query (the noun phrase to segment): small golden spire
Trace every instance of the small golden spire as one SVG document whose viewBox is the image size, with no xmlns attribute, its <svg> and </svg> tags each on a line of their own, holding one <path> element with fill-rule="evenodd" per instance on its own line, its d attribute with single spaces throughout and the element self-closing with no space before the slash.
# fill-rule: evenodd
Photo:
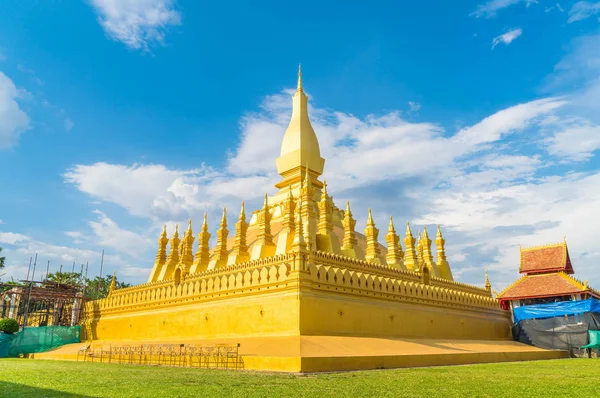
<svg viewBox="0 0 600 398">
<path fill-rule="evenodd" d="M 325 179 L 323 182 L 323 192 L 326 196 L 327 194 L 327 183 Z"/>
<path fill-rule="evenodd" d="M 406 225 L 406 236 L 408 236 L 412 237 L 413 235 L 412 236 L 412 231 L 411 231 L 409 222 L 407 220 Z"/>
<path fill-rule="evenodd" d="M 305 168 L 306 172 L 305 179 L 305 187 L 308 189 L 310 189 L 310 185 L 309 172 L 308 163 L 306 163 Z"/>
<path fill-rule="evenodd" d="M 296 214 L 295 227 L 295 231 L 293 240 L 292 244 L 292 248 L 297 251 L 301 251 L 306 250 L 306 243 L 303 230 L 303 226 L 301 213 L 299 210 Z M 301 208 L 302 204 L 302 198 L 299 199 L 298 207 Z"/>
<path fill-rule="evenodd" d="M 381 263 L 380 254 L 380 250 L 378 240 L 379 231 L 376 227 L 372 217 L 372 213 L 370 207 L 368 210 L 368 217 L 366 229 L 364 231 L 367 243 L 367 246 L 365 259 L 370 262 Z"/>
<path fill-rule="evenodd" d="M 222 219 L 220 225 L 221 228 L 226 228 L 227 224 L 226 209 L 226 207 L 224 207 L 223 212 Z"/>
<path fill-rule="evenodd" d="M 393 223 L 393 219 L 391 215 L 390 214 L 389 220 L 389 224 L 388 233 L 396 233 Z"/>
<path fill-rule="evenodd" d="M 424 226 L 422 238 L 424 241 L 428 239 L 429 239 L 427 231 L 426 226 Z"/>
<path fill-rule="evenodd" d="M 113 275 L 109 289 L 109 295 L 113 293 L 116 289 L 116 269 L 113 273 Z"/>
<path fill-rule="evenodd" d="M 246 217 L 245 210 L 245 206 L 244 201 L 242 201 L 240 214 L 239 217 L 239 221 L 245 221 Z"/>
<path fill-rule="evenodd" d="M 487 269 L 487 266 L 485 269 L 485 289 L 489 291 L 491 291 L 491 284 L 489 280 Z"/>
<path fill-rule="evenodd" d="M 192 220 L 190 219 L 188 223 L 188 230 L 191 234 L 192 232 Z"/>
<path fill-rule="evenodd" d="M 373 226 L 375 225 L 372 217 L 372 212 L 370 207 L 368 210 L 368 214 L 367 225 L 369 226 Z"/>
<path fill-rule="evenodd" d="M 176 224 L 175 229 L 175 231 L 174 236 L 178 236 L 178 224 Z"/>
<path fill-rule="evenodd" d="M 163 229 L 161 236 L 166 237 L 167 235 L 167 227 L 165 223 Z"/>
<path fill-rule="evenodd" d="M 204 231 L 208 232 L 207 215 L 206 211 L 204 214 L 202 229 L 202 231 Z"/>
<path fill-rule="evenodd" d="M 301 64 L 299 64 L 298 67 L 298 79 L 297 88 L 297 92 L 303 92 L 302 81 L 302 75 Z"/>
</svg>

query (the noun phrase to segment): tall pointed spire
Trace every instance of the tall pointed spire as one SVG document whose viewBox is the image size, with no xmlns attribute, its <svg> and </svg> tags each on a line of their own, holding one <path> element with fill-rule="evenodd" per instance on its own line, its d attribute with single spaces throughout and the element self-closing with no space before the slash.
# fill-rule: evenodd
<svg viewBox="0 0 600 398">
<path fill-rule="evenodd" d="M 194 260 L 193 251 L 193 246 L 194 238 L 192 230 L 192 222 L 190 218 L 189 222 L 188 227 L 181 242 L 182 246 L 180 261 L 178 266 L 182 269 L 182 275 L 187 275 Z"/>
<path fill-rule="evenodd" d="M 346 209 L 342 220 L 342 224 L 344 228 L 344 234 L 342 242 L 341 252 L 345 255 L 349 257 L 357 258 L 363 260 L 366 258 L 361 248 L 359 247 L 355 231 L 356 220 L 353 218 L 351 210 L 349 200 L 346 204 Z"/>
<path fill-rule="evenodd" d="M 423 251 L 421 234 L 419 231 L 418 234 L 416 242 L 417 263 L 417 269 L 421 270 L 423 266 Z"/>
<path fill-rule="evenodd" d="M 298 211 L 295 222 L 295 230 L 294 237 L 292 245 L 292 250 L 298 252 L 303 251 L 307 248 L 303 231 L 303 224 L 301 212 Z M 299 206 L 303 205 L 302 204 L 302 199 L 299 200 Z"/>
<path fill-rule="evenodd" d="M 227 241 L 229 232 L 227 229 L 227 213 L 226 208 L 224 208 L 222 217 L 219 228 L 216 233 L 217 235 L 217 241 L 215 249 L 214 247 L 213 255 L 209 263 L 208 269 L 212 269 L 219 268 L 223 267 L 227 265 L 228 256 Z"/>
<path fill-rule="evenodd" d="M 299 210 L 302 214 L 302 218 L 304 223 L 304 231 L 306 243 L 309 250 L 316 250 L 317 220 L 315 197 L 315 190 L 313 189 L 311 181 L 309 177 L 310 174 L 308 164 L 305 168 L 305 177 L 303 185 L 302 183 L 300 189 L 302 204 L 299 208 Z"/>
<path fill-rule="evenodd" d="M 149 283 L 157 280 L 160 274 L 162 269 L 165 265 L 167 257 L 167 249 L 168 239 L 166 229 L 166 223 L 158 240 L 158 249 L 155 262 L 152 270 L 148 280 Z"/>
<path fill-rule="evenodd" d="M 427 231 L 426 226 L 424 226 L 423 235 L 421 241 L 422 258 L 424 265 L 430 269 L 430 274 L 433 276 L 439 277 L 439 274 L 437 266 L 433 259 L 431 248 L 431 244 L 432 242 L 428 235 Z"/>
<path fill-rule="evenodd" d="M 381 263 L 380 253 L 380 249 L 378 241 L 379 229 L 376 228 L 372 215 L 371 209 L 369 207 L 368 212 L 368 216 L 366 228 L 364 231 L 367 243 L 367 247 L 365 255 L 365 260 L 376 263 Z"/>
<path fill-rule="evenodd" d="M 301 64 L 299 64 L 298 67 L 298 79 L 297 88 L 297 92 L 303 92 L 302 81 L 302 75 Z"/>
<path fill-rule="evenodd" d="M 487 269 L 486 267 L 485 272 L 485 289 L 490 292 L 491 292 L 491 284 L 489 280 Z"/>
<path fill-rule="evenodd" d="M 257 218 L 258 234 L 252 249 L 251 260 L 255 260 L 261 258 L 273 256 L 275 253 L 276 249 L 271 232 L 271 217 L 270 208 L 268 204 L 268 197 L 266 193 L 264 197 L 263 208 L 258 213 Z"/>
<path fill-rule="evenodd" d="M 240 213 L 238 221 L 235 225 L 236 229 L 235 242 L 230 255 L 228 259 L 228 265 L 242 263 L 248 261 L 250 257 L 248 250 L 247 241 L 247 235 L 248 223 L 246 222 L 246 218 L 244 202 L 242 201 Z"/>
<path fill-rule="evenodd" d="M 169 243 L 170 248 L 167 260 L 165 266 L 163 266 L 160 274 L 157 280 L 162 280 L 167 279 L 172 277 L 176 267 L 179 262 L 180 258 L 180 253 L 179 248 L 181 240 L 180 242 L 178 231 L 178 225 L 175 226 L 175 231 Z"/>
<path fill-rule="evenodd" d="M 413 237 L 409 222 L 406 222 L 406 235 L 404 239 L 405 247 L 405 254 L 404 263 L 406 268 L 411 271 L 417 271 L 417 254 L 414 246 L 415 242 L 415 238 Z"/>
<path fill-rule="evenodd" d="M 438 270 L 440 278 L 449 280 L 453 280 L 453 278 L 450 266 L 446 258 L 445 249 L 445 239 L 443 238 L 440 226 L 438 225 L 436 237 L 435 241 L 437 254 L 436 259 L 436 263 Z"/>
<path fill-rule="evenodd" d="M 338 237 L 333 233 L 333 217 L 334 207 L 332 198 L 328 195 L 326 182 L 324 180 L 320 200 L 318 204 L 319 214 L 319 218 L 317 228 L 316 242 L 317 250 L 330 253 L 341 254 L 340 246 Z"/>
<path fill-rule="evenodd" d="M 392 216 L 390 216 L 390 219 L 388 231 L 385 237 L 387 245 L 387 252 L 386 259 L 387 265 L 391 267 L 400 268 L 404 269 L 403 256 L 402 248 L 399 242 L 400 240 L 397 234 L 393 224 Z"/>
<path fill-rule="evenodd" d="M 211 235 L 208 230 L 207 215 L 205 211 L 203 223 L 201 231 L 198 235 L 198 248 L 195 257 L 194 261 L 190 269 L 190 274 L 193 274 L 197 272 L 201 272 L 206 270 L 208 266 L 210 257 L 209 242 Z"/>
<path fill-rule="evenodd" d="M 295 222 L 296 202 L 293 196 L 291 185 L 290 184 L 286 198 L 283 202 L 282 217 L 283 215 L 282 228 L 278 235 L 276 251 L 276 255 L 287 253 L 291 248 L 293 238 L 295 229 Z"/>
<path fill-rule="evenodd" d="M 303 176 L 304 168 L 307 167 L 311 170 L 310 177 L 317 188 L 321 188 L 321 183 L 316 179 L 322 174 L 325 160 L 321 156 L 319 142 L 309 119 L 308 112 L 308 99 L 303 89 L 302 80 L 302 72 L 299 65 L 298 74 L 298 82 L 297 89 L 292 99 L 293 105 L 291 119 L 282 141 L 280 156 L 277 160 L 277 166 L 278 172 L 284 179 L 275 186 L 283 190 L 293 183 L 296 187 Z M 306 222 L 304 215 L 303 216 L 304 222 Z"/>
<path fill-rule="evenodd" d="M 109 291 L 108 295 L 111 295 L 116 289 L 116 269 L 113 273 L 113 275 L 109 289 Z"/>
</svg>

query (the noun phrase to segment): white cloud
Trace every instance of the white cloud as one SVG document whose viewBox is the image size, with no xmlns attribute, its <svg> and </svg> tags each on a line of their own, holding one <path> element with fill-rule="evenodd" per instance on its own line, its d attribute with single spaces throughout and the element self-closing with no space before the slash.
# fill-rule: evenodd
<svg viewBox="0 0 600 398">
<path fill-rule="evenodd" d="M 21 110 L 16 100 L 19 98 L 20 93 L 10 78 L 0 71 L 0 149 L 10 148 L 17 143 L 20 134 L 29 128 L 29 118 L 25 112 Z"/>
<path fill-rule="evenodd" d="M 545 140 L 547 144 L 549 153 L 553 155 L 576 161 L 584 161 L 590 159 L 595 151 L 600 149 L 600 126 L 594 125 L 585 120 L 570 123 Z"/>
<path fill-rule="evenodd" d="M 521 3 L 525 3 L 526 7 L 532 4 L 537 3 L 537 0 L 491 0 L 483 4 L 477 6 L 476 10 L 469 15 L 477 18 L 482 17 L 490 18 L 495 16 L 498 11 L 507 7 Z"/>
<path fill-rule="evenodd" d="M 516 28 L 496 37 L 492 40 L 492 44 L 491 48 L 494 49 L 498 44 L 502 43 L 506 45 L 508 45 L 514 41 L 516 39 L 522 34 L 522 29 L 520 28 Z"/>
<path fill-rule="evenodd" d="M 143 254 L 152 246 L 151 240 L 146 237 L 131 231 L 120 228 L 119 225 L 112 220 L 104 213 L 96 209 L 94 213 L 98 215 L 99 221 L 90 221 L 89 224 L 96 237 L 96 245 L 100 247 L 106 247 L 113 248 L 119 252 L 127 254 L 135 258 L 139 258 Z"/>
<path fill-rule="evenodd" d="M 6 264 L 3 272 L 17 280 L 26 278 L 30 258 L 38 254 L 36 275 L 45 274 L 47 264 L 50 260 L 50 272 L 55 272 L 59 270 L 62 263 L 64 271 L 70 271 L 74 261 L 76 273 L 81 269 L 81 264 L 89 263 L 88 277 L 92 277 L 99 273 L 101 251 L 53 244 L 35 240 L 29 236 L 18 233 L 2 232 L 0 236 L 0 245 L 3 249 L 2 253 L 6 258 Z M 129 276 L 128 280 L 135 283 L 143 283 L 151 269 L 151 263 L 146 267 L 133 266 L 119 255 L 107 252 L 104 258 L 104 274 L 116 270 L 118 275 Z"/>
<path fill-rule="evenodd" d="M 570 23 L 586 19 L 590 17 L 595 15 L 600 12 L 600 2 L 591 3 L 587 1 L 579 1 L 573 5 L 569 12 L 569 16 L 568 23 Z"/>
<path fill-rule="evenodd" d="M 181 15 L 175 8 L 175 0 L 90 0 L 98 16 L 98 21 L 110 38 L 123 43 L 130 48 L 148 50 L 153 43 L 163 44 L 166 31 L 170 26 L 179 25 L 181 21 Z"/>
<path fill-rule="evenodd" d="M 412 115 L 413 114 L 417 114 L 420 109 L 421 109 L 422 105 L 412 101 L 410 101 L 408 102 L 409 108 L 408 114 Z"/>
</svg>

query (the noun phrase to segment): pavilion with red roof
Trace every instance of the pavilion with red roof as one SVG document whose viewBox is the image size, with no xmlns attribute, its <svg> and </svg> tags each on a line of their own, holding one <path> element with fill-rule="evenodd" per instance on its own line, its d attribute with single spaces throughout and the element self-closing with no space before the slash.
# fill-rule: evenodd
<svg viewBox="0 0 600 398">
<path fill-rule="evenodd" d="M 582 282 L 573 277 L 574 272 L 569 255 L 566 241 L 561 243 L 520 249 L 520 267 L 519 272 L 524 275 L 509 286 L 497 297 L 500 301 L 503 308 L 510 309 L 524 305 L 539 304 L 561 301 L 581 300 L 593 297 L 600 299 L 600 293 L 588 286 L 587 282 Z"/>
</svg>

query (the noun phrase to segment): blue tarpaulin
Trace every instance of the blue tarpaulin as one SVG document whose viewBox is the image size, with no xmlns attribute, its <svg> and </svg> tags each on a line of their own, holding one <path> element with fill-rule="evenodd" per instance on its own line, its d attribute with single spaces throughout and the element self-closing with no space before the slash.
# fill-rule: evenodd
<svg viewBox="0 0 600 398">
<path fill-rule="evenodd" d="M 566 301 L 544 304 L 522 306 L 522 307 L 515 308 L 513 312 L 515 325 L 516 324 L 523 320 L 532 319 L 539 319 L 570 315 L 581 314 L 590 312 L 593 313 L 600 313 L 600 300 L 591 298 L 591 299 L 576 301 Z"/>
</svg>

